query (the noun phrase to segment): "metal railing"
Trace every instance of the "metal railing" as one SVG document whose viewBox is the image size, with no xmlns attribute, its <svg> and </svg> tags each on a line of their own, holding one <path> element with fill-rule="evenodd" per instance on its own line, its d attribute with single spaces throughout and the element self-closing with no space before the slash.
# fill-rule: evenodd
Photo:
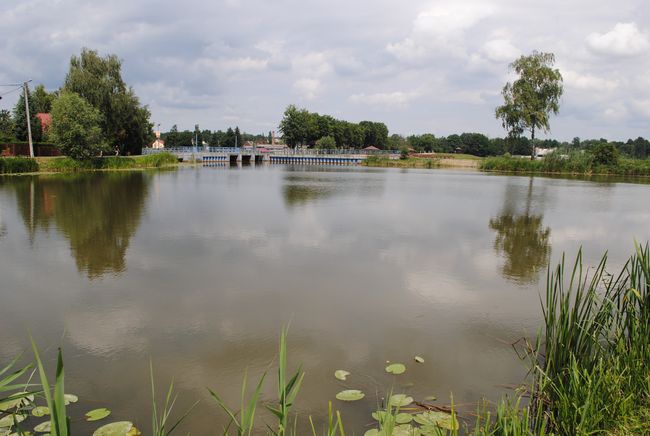
<svg viewBox="0 0 650 436">
<path fill-rule="evenodd" d="M 332 155 L 362 155 L 366 156 L 379 155 L 390 155 L 399 154 L 399 151 L 393 150 L 375 150 L 353 149 L 305 149 L 301 148 L 295 149 L 288 148 L 282 149 L 267 149 L 263 147 L 254 147 L 250 148 L 236 147 L 169 147 L 161 149 L 144 148 L 141 153 L 145 155 L 166 152 L 177 154 L 199 154 L 203 153 L 218 154 L 264 154 L 294 156 L 309 156 Z"/>
</svg>

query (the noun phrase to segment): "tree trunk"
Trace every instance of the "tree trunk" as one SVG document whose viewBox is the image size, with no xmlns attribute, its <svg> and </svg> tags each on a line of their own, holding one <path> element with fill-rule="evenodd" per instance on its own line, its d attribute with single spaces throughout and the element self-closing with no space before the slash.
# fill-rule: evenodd
<svg viewBox="0 0 650 436">
<path fill-rule="evenodd" d="M 534 122 L 532 128 L 531 133 L 532 131 L 531 138 L 531 144 L 532 148 L 531 155 L 531 160 L 534 160 L 536 156 L 535 149 L 535 127 Z"/>
</svg>

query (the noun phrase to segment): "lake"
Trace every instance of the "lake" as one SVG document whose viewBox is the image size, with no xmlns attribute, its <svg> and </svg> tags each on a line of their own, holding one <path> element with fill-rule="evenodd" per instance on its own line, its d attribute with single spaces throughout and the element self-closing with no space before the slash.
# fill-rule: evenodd
<svg viewBox="0 0 650 436">
<path fill-rule="evenodd" d="M 289 324 L 289 362 L 293 369 L 300 363 L 307 374 L 295 408 L 302 429 L 310 415 L 322 423 L 330 399 L 341 412 L 347 430 L 363 431 L 382 396 L 390 390 L 407 393 L 420 400 L 434 394 L 440 404 L 453 401 L 471 411 L 482 396 L 494 401 L 524 379 L 526 368 L 509 344 L 522 337 L 533 337 L 540 325 L 540 294 L 544 292 L 547 266 L 557 264 L 565 251 L 571 262 L 582 245 L 587 265 L 595 265 L 607 249 L 614 270 L 632 253 L 634 240 L 650 240 L 650 185 L 614 179 L 584 180 L 486 174 L 472 171 L 375 169 L 358 167 L 266 166 L 241 168 L 182 168 L 176 171 L 95 173 L 0 178 L 0 367 L 23 351 L 30 358 L 29 330 L 41 348 L 53 378 L 57 346 L 64 348 L 67 390 L 81 398 L 69 411 L 74 418 L 95 407 L 109 407 L 113 420 L 132 420 L 146 434 L 150 427 L 149 360 L 153 362 L 160 392 L 174 379 L 179 396 L 177 414 L 197 400 L 202 400 L 182 429 L 197 434 L 213 433 L 227 422 L 205 387 L 215 390 L 233 407 L 238 404 L 241 379 L 247 368 L 251 385 L 271 365 L 263 398 L 274 398 L 277 345 L 282 326 Z M 342 389 L 363 389 L 367 398 L 352 404 L 333 399 Z M 391 377 L 384 370 L 387 361 L 407 364 L 406 374 Z M 337 368 L 352 372 L 345 383 L 334 378 Z M 74 423 L 85 432 L 99 426 Z M 416 354 L 426 362 L 414 363 Z M 259 424 L 270 417 L 260 414 Z"/>
</svg>

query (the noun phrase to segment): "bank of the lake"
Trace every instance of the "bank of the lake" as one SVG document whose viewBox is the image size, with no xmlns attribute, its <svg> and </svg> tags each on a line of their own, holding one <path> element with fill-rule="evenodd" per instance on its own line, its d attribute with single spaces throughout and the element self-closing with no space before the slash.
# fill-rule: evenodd
<svg viewBox="0 0 650 436">
<path fill-rule="evenodd" d="M 60 173 L 90 171 L 113 170 L 146 169 L 174 166 L 178 164 L 178 159 L 170 153 L 160 153 L 155 155 L 133 156 L 117 156 L 99 157 L 88 160 L 77 160 L 67 157 L 37 157 L 33 159 L 22 157 L 12 157 L 0 158 L 0 174 L 26 174 L 49 173 Z"/>
<path fill-rule="evenodd" d="M 379 156 L 370 156 L 360 164 L 368 167 L 407 168 L 478 168 L 482 159 L 475 156 L 460 154 L 458 155 L 452 154 L 432 153 L 430 154 L 421 154 L 409 157 L 405 159 L 391 159 L 387 157 Z"/>
<path fill-rule="evenodd" d="M 635 176 L 650 176 L 650 160 L 620 158 L 616 163 L 606 164 L 599 164 L 589 154 L 576 154 L 566 156 L 555 156 L 551 155 L 544 158 L 532 160 L 528 158 L 503 156 L 495 157 L 488 157 L 480 161 L 479 169 L 486 171 L 509 172 L 537 174 L 561 174 Z"/>
</svg>

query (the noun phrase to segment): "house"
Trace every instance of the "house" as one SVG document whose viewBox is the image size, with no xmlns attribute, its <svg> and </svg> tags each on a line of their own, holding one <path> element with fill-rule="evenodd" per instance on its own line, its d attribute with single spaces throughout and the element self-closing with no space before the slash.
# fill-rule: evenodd
<svg viewBox="0 0 650 436">
<path fill-rule="evenodd" d="M 165 141 L 161 139 L 161 132 L 156 130 L 155 134 L 156 138 L 151 145 L 151 148 L 157 149 L 161 149 L 165 148 Z"/>
</svg>

